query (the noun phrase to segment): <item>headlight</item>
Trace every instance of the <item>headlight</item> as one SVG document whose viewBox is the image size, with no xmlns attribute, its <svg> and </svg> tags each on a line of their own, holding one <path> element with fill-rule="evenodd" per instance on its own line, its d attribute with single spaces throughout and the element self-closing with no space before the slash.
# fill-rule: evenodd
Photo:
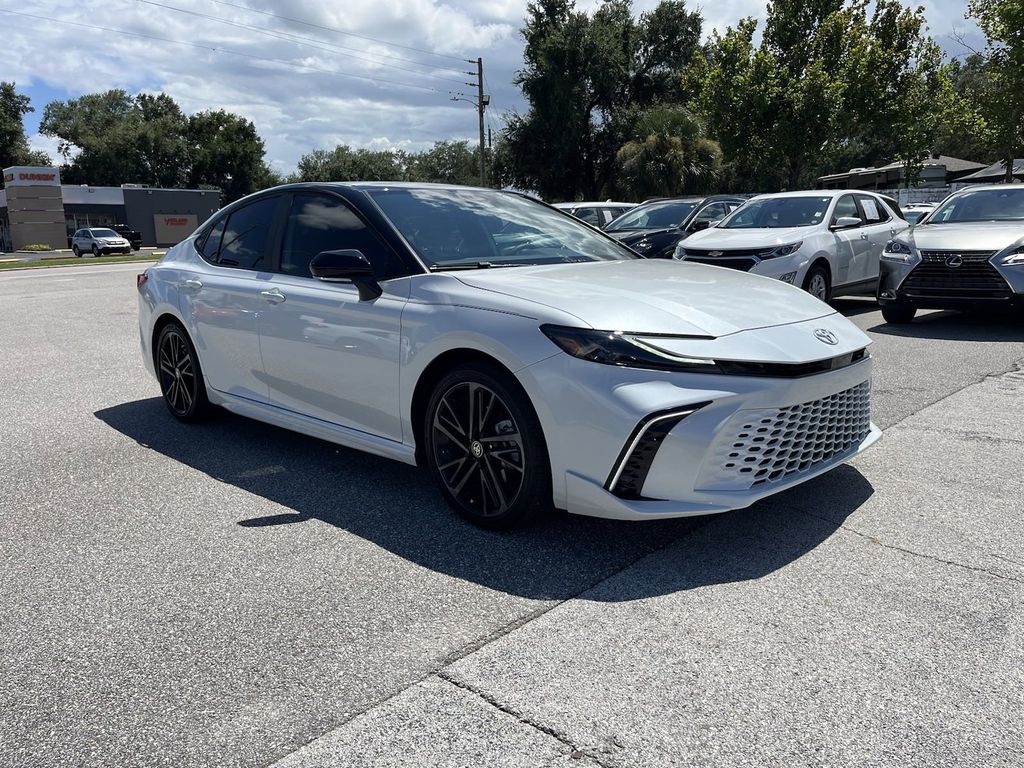
<svg viewBox="0 0 1024 768">
<path fill-rule="evenodd" d="M 673 252 L 673 258 L 679 260 L 685 259 L 686 253 L 685 247 L 681 241 L 679 244 L 677 244 Z"/>
<path fill-rule="evenodd" d="M 1024 246 L 1021 246 L 1006 256 L 1003 260 L 1002 264 L 1006 266 L 1024 265 Z"/>
<path fill-rule="evenodd" d="M 540 330 L 565 352 L 577 358 L 603 364 L 636 368 L 672 371 L 721 372 L 715 360 L 675 355 L 643 343 L 640 339 L 621 332 L 596 330 L 549 325 L 543 325 Z"/>
<path fill-rule="evenodd" d="M 913 251 L 908 244 L 898 240 L 890 240 L 884 248 L 881 258 L 883 260 L 905 264 L 911 263 L 914 259 L 914 255 Z"/>
<path fill-rule="evenodd" d="M 766 259 L 791 255 L 792 254 L 799 250 L 802 245 L 802 241 L 791 244 L 780 246 L 766 252 L 759 254 L 762 259 Z"/>
</svg>

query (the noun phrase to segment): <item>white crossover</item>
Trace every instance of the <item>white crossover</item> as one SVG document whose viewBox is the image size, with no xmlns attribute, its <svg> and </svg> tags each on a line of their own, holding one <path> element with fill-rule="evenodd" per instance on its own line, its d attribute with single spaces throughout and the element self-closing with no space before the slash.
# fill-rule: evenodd
<svg viewBox="0 0 1024 768">
<path fill-rule="evenodd" d="M 887 242 L 909 227 L 895 200 L 871 192 L 842 190 L 830 191 L 817 190 L 766 195 L 753 198 L 715 226 L 694 234 L 676 247 L 674 258 L 748 271 L 799 286 L 824 302 L 843 294 L 874 294 L 878 282 L 881 254 Z"/>
<path fill-rule="evenodd" d="M 184 422 L 201 418 L 211 404 L 275 425 L 411 464 L 426 463 L 452 507 L 475 523 L 493 527 L 514 525 L 551 506 L 582 514 L 634 520 L 712 513 L 740 508 L 829 470 L 874 442 L 880 434 L 870 421 L 871 362 L 866 335 L 830 307 L 795 287 L 760 276 L 667 260 L 646 260 L 596 230 L 524 196 L 506 192 L 436 185 L 350 183 L 289 185 L 257 193 L 219 212 L 138 278 L 142 352 L 172 414 Z"/>
</svg>

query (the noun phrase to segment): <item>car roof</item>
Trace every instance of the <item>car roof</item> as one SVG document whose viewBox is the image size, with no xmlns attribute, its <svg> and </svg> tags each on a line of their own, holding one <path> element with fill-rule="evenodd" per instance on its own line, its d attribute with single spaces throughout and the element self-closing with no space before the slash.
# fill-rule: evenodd
<svg viewBox="0 0 1024 768">
<path fill-rule="evenodd" d="M 598 207 L 634 207 L 638 204 L 633 203 L 606 201 L 582 201 L 578 202 L 564 202 L 551 204 L 556 208 L 563 209 L 583 207 L 593 206 Z"/>
</svg>

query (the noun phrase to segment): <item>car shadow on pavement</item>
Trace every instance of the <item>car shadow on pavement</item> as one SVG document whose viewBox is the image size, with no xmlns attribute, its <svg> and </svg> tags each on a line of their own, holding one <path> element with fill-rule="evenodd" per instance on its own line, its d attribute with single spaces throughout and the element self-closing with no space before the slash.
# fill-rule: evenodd
<svg viewBox="0 0 1024 768">
<path fill-rule="evenodd" d="M 680 563 L 680 569 L 690 574 L 686 584 L 717 583 L 758 578 L 786 565 L 825 541 L 873 492 L 870 484 L 854 467 L 846 466 L 748 509 L 722 516 L 630 523 L 559 514 L 533 527 L 498 533 L 479 529 L 458 518 L 448 507 L 426 471 L 222 412 L 205 424 L 183 425 L 169 416 L 160 397 L 121 404 L 95 413 L 97 418 L 139 444 L 217 479 L 291 510 L 253 518 L 239 508 L 237 525 L 256 537 L 267 527 L 322 521 L 374 543 L 400 557 L 429 569 L 501 591 L 534 599 L 559 600 L 576 596 L 649 554 L 705 529 L 700 535 L 715 541 L 715 550 L 734 553 L 728 558 L 707 559 L 700 573 L 691 571 L 696 563 Z M 608 592 L 594 591 L 592 599 L 630 600 L 680 589 L 678 580 L 660 585 L 641 581 L 630 589 Z M 772 545 L 748 546 L 751 536 L 760 540 L 770 531 Z M 722 535 L 710 531 L 720 526 Z"/>
<path fill-rule="evenodd" d="M 1006 311 L 997 313 L 964 313 L 953 311 L 937 311 L 919 315 L 911 324 L 897 324 L 881 323 L 868 329 L 871 332 L 887 335 L 914 338 L 957 341 L 974 341 L 1009 342 L 1024 341 L 1024 313 L 1019 312 L 1015 313 Z"/>
</svg>

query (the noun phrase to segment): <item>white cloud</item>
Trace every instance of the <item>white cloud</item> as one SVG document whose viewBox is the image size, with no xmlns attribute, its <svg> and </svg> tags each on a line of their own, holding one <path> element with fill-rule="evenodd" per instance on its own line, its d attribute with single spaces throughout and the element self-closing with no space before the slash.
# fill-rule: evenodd
<svg viewBox="0 0 1024 768">
<path fill-rule="evenodd" d="M 320 0 L 229 0 L 250 10 L 211 0 L 157 0 L 161 4 L 194 12 L 190 15 L 136 0 L 42 0 L 16 10 L 54 20 L 117 29 L 145 36 L 191 42 L 195 47 L 3 14 L 5 46 L 0 79 L 17 81 L 20 87 L 36 85 L 77 94 L 118 87 L 133 91 L 166 91 L 188 112 L 222 107 L 251 118 L 267 143 L 268 159 L 276 169 L 292 169 L 301 153 L 342 142 L 360 146 L 418 149 L 442 139 L 476 137 L 476 117 L 470 104 L 449 101 L 449 91 L 470 93 L 471 63 L 446 57 L 484 58 L 487 84 L 493 100 L 488 122 L 498 126 L 502 112 L 523 106 L 512 80 L 521 63 L 522 41 L 519 33 L 528 0 L 345 0 L 331 3 Z M 963 52 L 948 36 L 953 29 L 972 29 L 963 19 L 964 0 L 926 0 L 932 33 L 950 52 Z M 706 31 L 734 24 L 742 16 L 764 17 L 766 4 L 761 0 L 722 0 L 702 7 Z M 275 13 L 352 33 L 344 35 L 266 16 L 255 10 Z M 55 154 L 55 142 L 35 135 L 32 145 Z M 658 0 L 635 0 L 637 13 L 655 6 Z M 599 0 L 580 0 L 579 7 L 591 9 Z M 194 14 L 213 16 L 249 29 L 207 19 Z M 380 38 L 404 47 L 388 46 L 365 38 Z M 295 41 L 296 36 L 313 39 L 316 47 Z"/>
</svg>

